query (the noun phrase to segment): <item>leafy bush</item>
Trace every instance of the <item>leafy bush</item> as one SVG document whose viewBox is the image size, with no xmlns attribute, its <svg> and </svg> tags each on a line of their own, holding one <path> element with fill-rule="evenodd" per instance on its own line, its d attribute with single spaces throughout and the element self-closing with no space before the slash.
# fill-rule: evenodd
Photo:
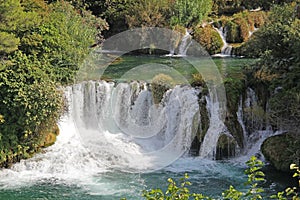
<svg viewBox="0 0 300 200">
<path fill-rule="evenodd" d="M 0 74 L 0 109 L 5 121 L 0 128 L 1 137 L 0 138 L 0 151 L 1 157 L 0 166 L 11 162 L 17 161 L 22 158 L 26 158 L 32 153 L 37 150 L 39 142 L 45 136 L 44 133 L 52 129 L 62 112 L 63 108 L 62 93 L 58 90 L 55 82 L 51 80 L 45 72 L 41 70 L 40 63 L 36 60 L 33 61 L 25 55 L 20 52 L 17 52 L 10 62 L 1 67 Z"/>
<path fill-rule="evenodd" d="M 178 24 L 188 28 L 203 21 L 211 11 L 212 5 L 212 0 L 188 0 L 190 1 L 182 0 L 176 0 L 173 4 L 172 9 L 172 13 L 174 13 L 171 18 L 170 21 L 171 26 L 177 25 Z"/>
</svg>

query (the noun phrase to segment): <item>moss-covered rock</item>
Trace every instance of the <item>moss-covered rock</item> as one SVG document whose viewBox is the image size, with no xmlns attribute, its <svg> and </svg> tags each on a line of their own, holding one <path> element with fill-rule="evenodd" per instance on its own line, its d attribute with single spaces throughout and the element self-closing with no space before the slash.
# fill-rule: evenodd
<svg viewBox="0 0 300 200">
<path fill-rule="evenodd" d="M 199 136 L 200 141 L 204 141 L 203 140 L 207 131 L 209 127 L 210 121 L 208 111 L 206 107 L 206 103 L 207 103 L 204 95 L 200 96 L 199 99 L 200 117 L 200 124 L 197 135 Z"/>
<path fill-rule="evenodd" d="M 56 138 L 59 134 L 60 132 L 59 128 L 57 124 L 55 124 L 50 130 L 43 133 L 44 137 L 42 138 L 40 143 L 39 146 L 40 148 L 44 148 L 52 145 L 56 142 Z"/>
<path fill-rule="evenodd" d="M 174 84 L 174 80 L 170 76 L 163 74 L 158 74 L 152 79 L 151 88 L 152 92 L 153 100 L 155 104 L 159 104 L 161 101 L 166 91 L 172 88 Z"/>
<path fill-rule="evenodd" d="M 54 144 L 56 140 L 56 136 L 59 135 L 59 128 L 56 123 L 52 128 L 45 128 L 45 130 L 41 131 L 39 135 L 39 138 L 36 144 L 30 147 L 29 146 L 23 147 L 21 145 L 17 145 L 17 148 L 13 149 L 6 150 L 0 149 L 0 168 L 10 168 L 14 163 L 18 162 L 22 159 L 27 159 L 31 157 L 36 153 L 41 151 L 41 149 L 50 146 Z"/>
<path fill-rule="evenodd" d="M 223 45 L 223 43 L 222 39 L 216 30 L 210 25 L 206 25 L 205 27 L 200 27 L 196 28 L 194 33 L 193 36 L 195 40 L 205 48 L 208 53 L 212 55 L 213 54 L 220 53 Z"/>
<path fill-rule="evenodd" d="M 291 170 L 289 168 L 290 164 L 294 163 L 299 165 L 300 159 L 300 132 L 292 134 L 293 133 L 288 133 L 280 135 L 278 135 L 270 137 L 264 141 L 261 147 L 261 150 L 266 159 L 278 170 L 288 172 Z"/>
<path fill-rule="evenodd" d="M 244 148 L 244 141 L 243 130 L 239 122 L 238 123 L 237 115 L 238 107 L 241 95 L 245 92 L 245 83 L 243 79 L 233 78 L 228 78 L 230 77 L 226 78 L 224 84 L 226 92 L 227 102 L 227 109 L 225 121 L 225 124 L 231 134 L 235 139 L 240 148 Z"/>
</svg>

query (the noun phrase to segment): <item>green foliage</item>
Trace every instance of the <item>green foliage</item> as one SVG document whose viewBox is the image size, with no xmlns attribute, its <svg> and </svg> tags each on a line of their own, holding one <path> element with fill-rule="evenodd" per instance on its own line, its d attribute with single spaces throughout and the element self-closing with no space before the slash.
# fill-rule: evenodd
<svg viewBox="0 0 300 200">
<path fill-rule="evenodd" d="M 55 82 L 49 80 L 49 78 L 46 73 L 41 70 L 40 63 L 36 60 L 33 61 L 25 55 L 20 52 L 17 52 L 11 62 L 6 64 L 0 71 L 0 109 L 5 120 L 5 122 L 0 129 L 1 136 L 0 143 L 0 149 L 3 162 L 12 162 L 16 159 L 24 158 L 28 157 L 29 153 L 36 150 L 39 140 L 44 136 L 42 132 L 50 129 L 54 125 L 61 114 L 63 105 L 62 98 L 62 93 L 58 91 Z M 0 166 L 4 163 L 0 162 Z"/>
<path fill-rule="evenodd" d="M 18 46 L 20 42 L 19 38 L 16 38 L 13 34 L 5 32 L 0 32 L 0 54 L 8 54 L 18 49 Z"/>
<path fill-rule="evenodd" d="M 189 28 L 202 22 L 207 16 L 211 12 L 212 0 L 175 0 L 155 0 L 151 1 L 147 0 L 115 0 L 113 1 L 107 0 L 99 2 L 100 3 L 94 7 L 103 12 L 98 14 L 109 22 L 110 29 L 106 36 L 110 36 L 130 28 L 147 26 L 148 27 L 174 27 L 178 25 Z M 93 8 L 92 10 L 97 10 Z"/>
<path fill-rule="evenodd" d="M 300 198 L 300 197 L 297 192 L 297 188 L 296 187 L 290 188 L 290 187 L 285 190 L 286 191 L 279 192 L 275 195 L 272 195 L 271 197 L 272 199 L 285 200 L 291 199 L 294 200 L 299 200 Z M 296 164 L 291 164 L 290 166 L 290 170 L 294 170 L 295 171 L 293 177 L 297 178 L 299 179 L 298 182 L 300 188 L 300 169 Z"/>
<path fill-rule="evenodd" d="M 294 54 L 299 52 L 299 19 L 295 18 L 295 4 L 289 4 L 291 5 L 279 6 L 274 6 L 269 16 L 269 19 L 266 25 L 256 32 L 248 43 L 249 52 L 250 56 L 265 56 L 265 58 L 272 57 L 280 59 L 284 58 L 288 59 L 297 56 Z"/>
<path fill-rule="evenodd" d="M 129 28 L 138 27 L 164 27 L 168 26 L 168 24 L 167 19 L 171 12 L 171 9 L 169 4 L 169 0 L 157 0 L 147 1 L 143 0 L 145 1 L 136 1 L 132 3 L 129 7 L 129 10 L 127 15 L 126 16 L 127 23 L 129 27 Z"/>
<path fill-rule="evenodd" d="M 148 200 L 174 200 L 178 199 L 185 200 L 191 199 L 198 200 L 205 199 L 209 200 L 213 198 L 211 198 L 201 194 L 192 193 L 191 194 L 189 189 L 188 188 L 191 184 L 187 179 L 189 178 L 187 174 L 185 174 L 183 178 L 180 179 L 180 185 L 178 186 L 174 180 L 170 178 L 168 180 L 169 184 L 167 189 L 164 193 L 161 189 L 154 189 L 147 191 L 143 191 L 142 196 L 143 197 Z"/>
<path fill-rule="evenodd" d="M 239 12 L 244 9 L 255 9 L 260 8 L 264 10 L 269 10 L 275 5 L 281 5 L 285 3 L 289 3 L 293 1 L 291 0 L 243 0 L 214 0 L 213 3 L 213 11 L 215 14 L 222 15 L 231 15 L 235 13 Z"/>
<path fill-rule="evenodd" d="M 267 23 L 255 33 L 253 35 L 246 45 L 246 51 L 248 55 L 254 57 L 259 56 L 260 60 L 252 67 L 248 70 L 250 75 L 249 79 L 255 87 L 259 85 L 266 85 L 269 94 L 268 99 L 270 105 L 270 111 L 271 121 L 275 127 L 282 128 L 289 130 L 294 130 L 299 124 L 299 109 L 298 92 L 300 88 L 299 82 L 300 74 L 300 61 L 299 57 L 300 47 L 300 20 L 297 16 L 296 10 L 298 4 L 292 3 L 281 6 L 274 6 L 272 9 Z M 282 122 L 278 127 L 277 121 Z"/>
</svg>

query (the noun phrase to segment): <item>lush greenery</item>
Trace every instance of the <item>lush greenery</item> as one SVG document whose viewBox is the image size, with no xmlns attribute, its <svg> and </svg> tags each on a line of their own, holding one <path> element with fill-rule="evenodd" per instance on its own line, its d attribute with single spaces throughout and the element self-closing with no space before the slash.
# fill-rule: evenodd
<svg viewBox="0 0 300 200">
<path fill-rule="evenodd" d="M 228 190 L 224 191 L 222 194 L 222 199 L 231 200 L 243 200 L 247 199 L 252 200 L 263 199 L 263 194 L 264 190 L 260 187 L 260 183 L 265 182 L 264 174 L 261 170 L 263 165 L 262 161 L 253 156 L 245 163 L 248 165 L 248 169 L 245 170 L 245 174 L 246 174 L 248 178 L 244 185 L 248 185 L 248 189 L 245 191 L 241 191 L 237 190 L 234 186 L 230 186 Z M 144 199 L 151 200 L 170 200 L 177 199 L 186 200 L 191 199 L 198 200 L 205 199 L 210 200 L 214 199 L 210 197 L 199 193 L 194 193 L 190 192 L 189 187 L 192 183 L 187 180 L 189 178 L 186 173 L 185 176 L 180 179 L 180 183 L 178 186 L 173 179 L 169 178 L 168 180 L 169 184 L 166 191 L 164 191 L 160 188 L 143 191 L 142 196 Z M 297 187 L 287 188 L 285 191 L 279 192 L 276 194 L 269 197 L 273 199 L 284 200 L 291 199 L 295 200 L 299 200 L 300 198 L 297 192 Z M 293 177 L 297 177 L 300 178 L 300 172 L 299 168 L 294 164 L 290 165 L 290 169 L 295 171 Z M 299 185 L 300 187 L 300 180 Z"/>
<path fill-rule="evenodd" d="M 73 6 L 63 1 L 59 1 L 48 4 L 41 0 L 11 0 L 9 1 L 0 1 L 0 102 L 1 123 L 0 130 L 0 166 L 9 166 L 11 163 L 30 156 L 42 146 L 48 145 L 47 141 L 52 144 L 54 136 L 58 133 L 56 123 L 63 111 L 64 105 L 62 93 L 59 89 L 61 85 L 72 82 L 74 80 L 76 72 L 84 58 L 89 53 L 89 47 L 97 42 L 97 36 L 106 25 L 104 21 L 95 17 L 86 11 L 78 12 Z"/>
<path fill-rule="evenodd" d="M 281 4 L 292 2 L 291 0 L 250 0 L 252 1 L 246 0 L 214 0 L 213 7 L 213 13 L 220 15 L 224 14 L 229 15 L 240 11 L 246 8 L 247 9 L 259 9 L 268 10 L 275 4 L 283 5 Z"/>
<path fill-rule="evenodd" d="M 108 23 L 110 28 L 108 32 L 105 33 L 105 36 L 110 36 L 128 29 L 128 28 L 145 26 L 156 27 L 173 27 L 179 25 L 186 27 L 190 27 L 199 23 L 210 13 L 212 5 L 212 0 L 192 0 L 188 1 L 184 0 L 156 0 L 152 1 L 146 0 L 115 0 L 93 1 L 89 0 L 83 1 L 69 1 L 76 5 L 85 5 L 86 8 L 93 11 L 93 13 L 105 19 Z"/>
</svg>

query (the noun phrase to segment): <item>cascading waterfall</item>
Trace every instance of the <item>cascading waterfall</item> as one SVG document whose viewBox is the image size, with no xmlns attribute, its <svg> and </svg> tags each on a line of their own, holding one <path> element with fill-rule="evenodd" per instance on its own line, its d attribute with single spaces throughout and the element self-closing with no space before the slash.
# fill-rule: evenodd
<svg viewBox="0 0 300 200">
<path fill-rule="evenodd" d="M 84 146 L 94 152 L 94 156 L 100 160 L 109 161 L 108 166 L 114 168 L 124 169 L 144 170 L 159 169 L 169 164 L 178 158 L 189 148 L 193 132 L 193 119 L 198 112 L 197 95 L 197 91 L 189 87 L 184 87 L 178 86 L 165 94 L 162 104 L 158 105 L 154 105 L 152 99 L 152 95 L 145 84 L 134 82 L 130 84 L 125 83 L 121 83 L 116 86 L 103 82 L 95 82 L 91 81 L 76 85 L 72 87 L 73 94 L 72 103 L 75 108 L 72 112 L 72 116 L 78 128 Z"/>
<path fill-rule="evenodd" d="M 236 114 L 237 115 L 237 119 L 239 123 L 242 128 L 243 132 L 243 136 L 244 140 L 243 142 L 245 147 L 246 143 L 245 138 L 249 137 L 248 136 L 248 135 L 245 125 L 244 121 L 243 106 L 243 99 L 244 98 L 240 97 L 240 101 L 238 106 L 238 110 Z"/>
<path fill-rule="evenodd" d="M 272 128 L 267 126 L 266 129 L 262 130 L 262 123 L 255 114 L 259 108 L 258 103 L 258 98 L 254 90 L 250 88 L 247 88 L 245 101 L 243 102 L 241 97 L 238 109 L 237 115 L 238 121 L 243 129 L 243 133 L 245 146 L 243 155 L 234 159 L 234 160 L 239 162 L 244 163 L 248 160 L 250 156 L 254 155 L 263 160 L 263 156 L 260 151 L 260 147 L 266 138 L 283 133 L 283 131 L 273 131 Z"/>
</svg>

